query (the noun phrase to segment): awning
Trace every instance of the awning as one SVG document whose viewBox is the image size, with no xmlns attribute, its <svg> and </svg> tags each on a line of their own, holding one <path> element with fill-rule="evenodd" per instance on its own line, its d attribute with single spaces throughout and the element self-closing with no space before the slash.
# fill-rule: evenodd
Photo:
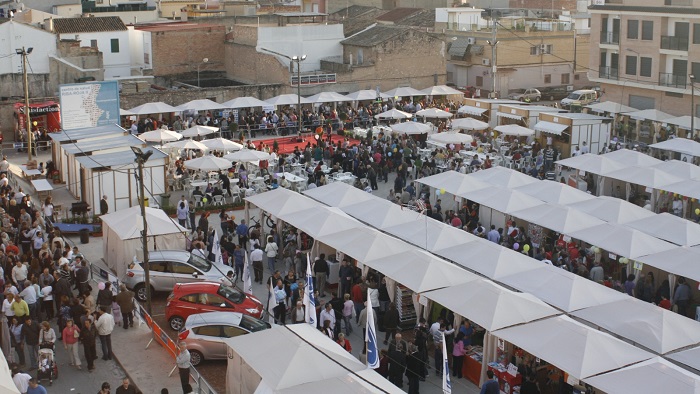
<svg viewBox="0 0 700 394">
<path fill-rule="evenodd" d="M 543 132 L 557 135 L 561 135 L 562 133 L 569 126 L 556 123 L 545 121 L 540 121 L 534 126 L 535 130 Z"/>
<path fill-rule="evenodd" d="M 458 113 L 462 114 L 466 114 L 479 116 L 484 115 L 482 114 L 488 110 L 485 108 L 483 108 L 465 105 L 466 106 L 463 106 L 458 109 Z"/>
<path fill-rule="evenodd" d="M 513 114 L 502 112 L 497 112 L 497 116 L 499 117 L 503 117 L 520 121 L 521 119 L 522 121 L 523 117 L 515 114 Z"/>
</svg>

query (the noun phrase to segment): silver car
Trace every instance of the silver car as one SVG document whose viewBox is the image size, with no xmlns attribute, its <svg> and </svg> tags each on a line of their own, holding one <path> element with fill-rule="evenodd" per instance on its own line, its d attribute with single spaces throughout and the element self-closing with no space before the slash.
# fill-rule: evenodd
<svg viewBox="0 0 700 394">
<path fill-rule="evenodd" d="M 184 250 L 162 250 L 149 252 L 149 273 L 152 292 L 157 291 L 170 292 L 176 283 L 184 283 L 204 281 L 220 282 L 227 272 L 231 270 L 231 267 L 217 264 Z M 133 262 L 128 267 L 124 282 L 128 288 L 134 291 L 138 300 L 142 302 L 146 301 L 145 280 L 145 273 L 141 263 L 135 257 Z"/>
<path fill-rule="evenodd" d="M 220 360 L 227 359 L 227 346 L 225 339 L 271 328 L 270 324 L 254 317 L 235 312 L 208 312 L 199 314 L 190 315 L 186 320 L 184 329 L 179 335 L 179 340 L 185 342 L 191 355 L 191 365 L 196 366 L 204 360 Z"/>
<path fill-rule="evenodd" d="M 508 95 L 508 99 L 517 100 L 524 102 L 535 101 L 539 102 L 542 96 L 541 92 L 537 89 L 533 88 L 526 89 L 519 89 L 512 92 Z"/>
</svg>

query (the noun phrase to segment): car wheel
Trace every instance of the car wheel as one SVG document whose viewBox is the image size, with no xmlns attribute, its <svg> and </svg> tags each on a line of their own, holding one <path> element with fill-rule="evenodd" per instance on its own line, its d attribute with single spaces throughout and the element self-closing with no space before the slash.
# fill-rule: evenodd
<svg viewBox="0 0 700 394">
<path fill-rule="evenodd" d="M 147 300 L 146 293 L 146 289 L 144 284 L 140 284 L 136 286 L 135 285 L 134 291 L 136 295 L 137 300 L 141 302 L 146 302 Z M 151 296 L 153 295 L 154 291 L 153 287 L 151 287 Z"/>
<path fill-rule="evenodd" d="M 190 353 L 190 362 L 192 366 L 197 367 L 204 359 L 202 353 L 196 350 L 191 350 Z"/>
<path fill-rule="evenodd" d="M 184 323 L 185 323 L 183 318 L 178 316 L 174 316 L 170 318 L 169 323 L 170 328 L 175 331 L 178 332 L 184 327 Z"/>
<path fill-rule="evenodd" d="M 524 102 L 525 100 L 525 98 L 524 97 L 520 97 L 519 100 L 520 102 Z"/>
<path fill-rule="evenodd" d="M 539 102 L 541 100 L 541 96 L 536 96 L 535 99 L 536 102 Z"/>
</svg>

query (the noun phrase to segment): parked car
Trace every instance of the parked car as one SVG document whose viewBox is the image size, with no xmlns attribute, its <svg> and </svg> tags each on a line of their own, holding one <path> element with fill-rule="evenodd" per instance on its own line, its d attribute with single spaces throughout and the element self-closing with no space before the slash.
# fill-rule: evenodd
<svg viewBox="0 0 700 394">
<path fill-rule="evenodd" d="M 227 346 L 224 339 L 264 330 L 272 327 L 269 323 L 251 316 L 236 312 L 207 312 L 190 315 L 185 322 L 184 328 L 179 335 L 179 340 L 185 342 L 191 355 L 191 362 L 193 366 L 197 366 L 204 360 L 222 360 L 227 359 Z"/>
<path fill-rule="evenodd" d="M 171 329 L 178 331 L 182 329 L 187 318 L 191 315 L 206 312 L 237 312 L 257 318 L 261 318 L 263 314 L 263 304 L 256 298 L 243 292 L 236 288 L 214 282 L 199 282 L 197 283 L 179 283 L 174 286 L 172 293 L 168 296 L 165 315 Z"/>
<path fill-rule="evenodd" d="M 538 89 L 532 88 L 526 89 L 518 89 L 511 92 L 508 96 L 509 99 L 523 101 L 523 102 L 528 101 L 540 101 L 542 97 L 541 93 Z"/>
<path fill-rule="evenodd" d="M 570 91 L 568 90 L 566 86 L 556 86 L 558 87 L 544 88 L 539 89 L 541 93 L 544 100 L 553 101 L 559 101 L 565 98 L 569 95 Z"/>
<path fill-rule="evenodd" d="M 561 106 L 564 108 L 568 108 L 573 105 L 578 106 L 584 106 L 594 102 L 598 99 L 598 93 L 594 90 L 577 90 L 570 93 L 566 98 L 561 100 Z"/>
<path fill-rule="evenodd" d="M 149 272 L 151 287 L 151 291 L 171 291 L 176 283 L 183 283 L 207 281 L 218 281 L 229 271 L 230 267 L 217 264 L 184 250 L 161 250 L 149 252 Z M 135 257 L 133 262 L 129 265 L 124 282 L 128 288 L 134 291 L 138 300 L 142 302 L 146 301 L 145 280 L 145 273 L 141 263 Z"/>
</svg>

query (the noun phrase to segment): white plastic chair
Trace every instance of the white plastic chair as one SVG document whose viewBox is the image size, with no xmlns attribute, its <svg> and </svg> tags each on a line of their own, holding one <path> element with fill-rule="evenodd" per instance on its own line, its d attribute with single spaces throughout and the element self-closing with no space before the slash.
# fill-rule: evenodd
<svg viewBox="0 0 700 394">
<path fill-rule="evenodd" d="M 220 206 L 224 204 L 224 196 L 222 195 L 216 195 L 212 197 L 212 205 L 218 205 Z"/>
<path fill-rule="evenodd" d="M 203 196 L 199 195 L 195 195 L 194 194 L 193 199 L 194 197 L 195 207 L 202 206 L 204 206 L 204 204 L 202 200 L 203 198 Z"/>
</svg>

